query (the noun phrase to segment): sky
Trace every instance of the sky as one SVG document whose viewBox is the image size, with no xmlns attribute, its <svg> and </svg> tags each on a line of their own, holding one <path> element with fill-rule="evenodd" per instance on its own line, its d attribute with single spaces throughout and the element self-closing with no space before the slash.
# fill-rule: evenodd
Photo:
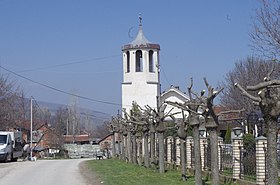
<svg viewBox="0 0 280 185">
<path fill-rule="evenodd" d="M 117 1 L 113 0 L 15 0 L 0 0 L 0 75 L 8 76 L 8 78 L 22 88 L 27 98 L 33 96 L 35 100 L 69 105 L 75 102 L 78 106 L 112 115 L 116 115 L 121 106 L 122 60 L 122 46 L 131 42 L 137 34 L 139 22 L 138 17 L 141 13 L 144 33 L 149 41 L 160 45 L 161 87 L 162 91 L 166 90 L 172 85 L 178 86 L 185 92 L 192 76 L 194 80 L 194 89 L 201 90 L 206 88 L 202 77 L 206 77 L 211 86 L 217 87 L 218 82 L 222 81 L 227 73 L 233 69 L 235 62 L 256 54 L 252 49 L 249 35 L 252 30 L 252 25 L 256 10 L 260 5 L 258 0 L 220 0 L 206 1 L 198 0 L 156 1 L 144 0 L 140 1 L 126 0 Z M 70 94 L 76 94 L 84 98 L 74 98 Z"/>
</svg>

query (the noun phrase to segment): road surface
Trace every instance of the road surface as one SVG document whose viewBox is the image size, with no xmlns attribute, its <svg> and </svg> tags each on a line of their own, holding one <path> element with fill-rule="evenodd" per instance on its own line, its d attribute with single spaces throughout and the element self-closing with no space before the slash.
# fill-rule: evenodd
<svg viewBox="0 0 280 185">
<path fill-rule="evenodd" d="M 88 183 L 88 180 L 80 173 L 80 169 L 79 165 L 84 161 L 90 159 L 68 159 L 66 160 L 46 160 L 28 161 L 16 162 L 0 163 L 0 184 L 7 185 L 13 185 L 17 184 L 24 185 L 88 185 L 93 183 Z"/>
</svg>

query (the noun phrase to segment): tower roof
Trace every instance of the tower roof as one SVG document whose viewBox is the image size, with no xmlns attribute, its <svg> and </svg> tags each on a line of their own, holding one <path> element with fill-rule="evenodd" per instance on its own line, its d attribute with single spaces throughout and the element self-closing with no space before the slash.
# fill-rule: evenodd
<svg viewBox="0 0 280 185">
<path fill-rule="evenodd" d="M 145 36 L 142 28 L 142 18 L 143 17 L 139 16 L 139 28 L 138 33 L 136 37 L 132 42 L 128 44 L 123 46 L 122 50 L 135 49 L 141 49 L 145 48 L 158 49 L 159 51 L 160 47 L 158 44 L 154 44 L 149 41 Z"/>
</svg>

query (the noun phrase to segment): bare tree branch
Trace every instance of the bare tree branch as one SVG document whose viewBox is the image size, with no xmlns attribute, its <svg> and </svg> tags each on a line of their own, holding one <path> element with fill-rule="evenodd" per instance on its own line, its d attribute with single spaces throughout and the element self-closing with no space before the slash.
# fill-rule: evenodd
<svg viewBox="0 0 280 185">
<path fill-rule="evenodd" d="M 256 97 L 248 93 L 242 86 L 237 83 L 235 83 L 234 86 L 238 88 L 241 92 L 241 94 L 247 97 L 256 102 L 260 102 L 262 100 L 258 97 Z"/>
</svg>

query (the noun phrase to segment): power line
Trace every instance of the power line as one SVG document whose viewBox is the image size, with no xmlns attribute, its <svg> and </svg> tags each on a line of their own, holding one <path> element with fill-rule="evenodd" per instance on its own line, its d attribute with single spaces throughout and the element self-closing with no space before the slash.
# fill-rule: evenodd
<svg viewBox="0 0 280 185">
<path fill-rule="evenodd" d="M 163 75 L 165 79 L 169 85 L 170 87 L 171 85 L 171 84 L 168 79 L 166 74 L 161 64 L 160 67 L 160 68 L 163 73 Z"/>
<path fill-rule="evenodd" d="M 94 99 L 83 96 L 77 95 L 76 94 L 67 92 L 68 91 L 61 90 L 51 86 L 38 82 L 26 77 L 12 71 L 0 65 L 0 68 L 4 69 L 5 71 L 9 71 L 8 72 L 13 74 L 19 77 L 29 81 L 42 86 L 55 91 L 65 94 L 80 98 L 81 99 L 83 99 L 95 102 L 106 104 L 117 106 L 121 106 L 121 104 L 117 103 L 115 103 L 104 101 Z"/>
<path fill-rule="evenodd" d="M 31 97 L 35 102 L 37 107 L 38 107 L 42 114 L 44 114 L 43 110 L 42 109 L 36 99 L 32 96 Z M 108 114 L 108 113 L 95 110 L 93 110 L 89 109 L 92 111 L 96 112 L 98 114 L 102 114 L 110 116 L 110 114 Z M 18 97 L 22 97 L 16 94 L 18 93 L 9 89 L 6 90 L 12 95 L 16 95 Z M 96 116 L 92 114 L 91 115 L 91 116 L 97 118 L 95 119 L 103 120 L 108 118 L 106 117 L 104 117 Z M 3 98 L 7 95 L 5 95 L 0 98 Z M 82 114 L 87 114 L 85 113 L 79 113 Z M 1 64 L 0 67 L 1 69 Z"/>
<path fill-rule="evenodd" d="M 47 69 L 59 67 L 72 65 L 84 63 L 95 61 L 103 60 L 111 58 L 120 57 L 121 55 L 117 54 L 119 55 L 113 55 L 104 57 L 100 57 L 89 59 L 82 60 L 73 62 L 70 62 L 62 64 L 53 65 L 42 67 L 34 68 L 23 70 L 17 71 L 17 73 L 20 73 L 33 71 L 45 69 Z"/>
</svg>

